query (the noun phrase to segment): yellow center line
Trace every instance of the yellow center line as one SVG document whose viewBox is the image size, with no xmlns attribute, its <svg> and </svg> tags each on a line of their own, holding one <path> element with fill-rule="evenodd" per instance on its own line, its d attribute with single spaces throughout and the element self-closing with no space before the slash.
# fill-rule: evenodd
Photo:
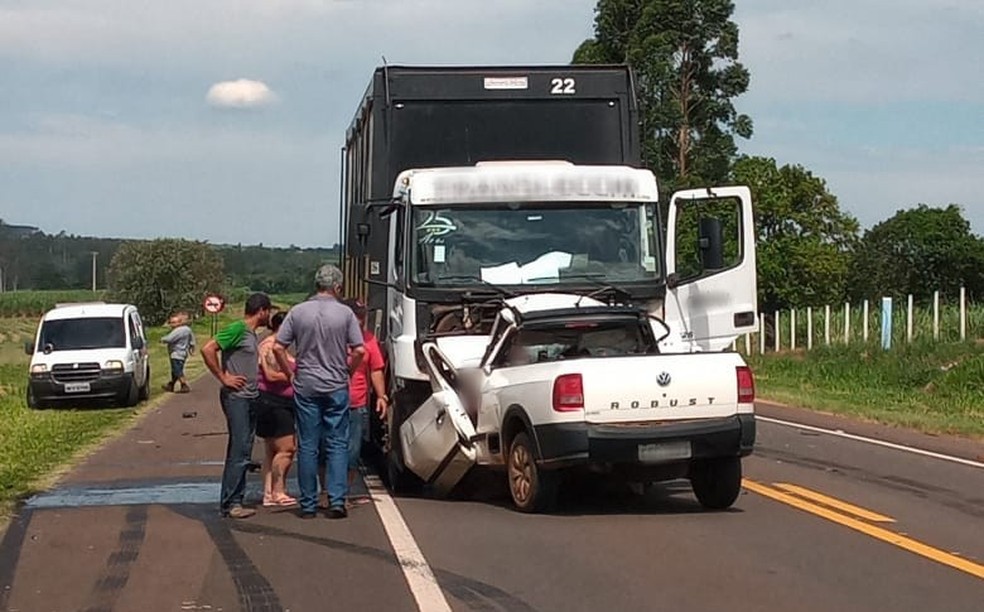
<svg viewBox="0 0 984 612">
<path fill-rule="evenodd" d="M 792 484 L 784 483 L 775 483 L 775 487 L 802 498 L 810 500 L 833 509 L 841 511 L 859 518 L 873 522 L 890 523 L 895 523 L 894 519 L 843 501 L 833 498 L 812 490 Z"/>
<path fill-rule="evenodd" d="M 984 565 L 973 562 L 877 526 L 870 525 L 854 518 L 840 514 L 829 509 L 798 498 L 783 491 L 743 478 L 743 486 L 747 489 L 763 496 L 815 515 L 926 558 L 984 580 Z"/>
</svg>

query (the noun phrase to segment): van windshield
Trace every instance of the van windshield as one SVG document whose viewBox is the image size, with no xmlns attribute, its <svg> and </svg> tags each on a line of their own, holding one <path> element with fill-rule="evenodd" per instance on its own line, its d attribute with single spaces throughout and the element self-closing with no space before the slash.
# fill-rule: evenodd
<svg viewBox="0 0 984 612">
<path fill-rule="evenodd" d="M 110 348 L 126 348 L 126 340 L 123 319 L 111 317 L 64 319 L 45 321 L 42 326 L 39 345 L 39 350 L 60 351 Z"/>
</svg>

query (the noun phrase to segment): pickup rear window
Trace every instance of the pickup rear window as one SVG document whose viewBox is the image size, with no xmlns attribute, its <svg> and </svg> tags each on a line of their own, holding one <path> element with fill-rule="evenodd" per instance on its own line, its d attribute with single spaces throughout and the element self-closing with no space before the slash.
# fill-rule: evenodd
<svg viewBox="0 0 984 612">
<path fill-rule="evenodd" d="M 497 359 L 497 365 L 510 366 L 584 358 L 595 358 L 629 356 L 652 354 L 657 352 L 655 340 L 646 322 L 634 317 L 620 317 L 614 318 L 573 320 L 539 321 L 535 324 L 521 328 L 511 342 L 504 347 Z"/>
</svg>

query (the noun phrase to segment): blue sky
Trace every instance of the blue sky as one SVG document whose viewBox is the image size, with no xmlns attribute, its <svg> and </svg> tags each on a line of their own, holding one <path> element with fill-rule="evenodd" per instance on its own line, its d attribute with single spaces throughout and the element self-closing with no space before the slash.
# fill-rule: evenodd
<svg viewBox="0 0 984 612">
<path fill-rule="evenodd" d="M 223 242 L 312 245 L 332 244 L 337 237 L 338 155 L 343 133 L 373 70 L 384 54 L 390 63 L 459 64 L 565 63 L 592 28 L 594 0 L 127 0 L 0 0 L 0 218 L 57 232 L 131 237 L 180 236 Z M 772 0 L 737 0 L 735 18 L 741 29 L 741 59 L 752 73 L 751 89 L 737 103 L 755 122 L 755 137 L 739 144 L 743 152 L 775 157 L 780 163 L 800 163 L 824 178 L 843 205 L 866 226 L 917 203 L 961 203 L 976 232 L 984 232 L 984 85 L 978 64 L 984 53 L 984 4 L 976 0 L 818 0 L 812 4 Z M 237 83 L 209 94 L 214 84 L 243 79 L 254 83 Z M 253 107 L 234 108 L 237 100 Z"/>
</svg>

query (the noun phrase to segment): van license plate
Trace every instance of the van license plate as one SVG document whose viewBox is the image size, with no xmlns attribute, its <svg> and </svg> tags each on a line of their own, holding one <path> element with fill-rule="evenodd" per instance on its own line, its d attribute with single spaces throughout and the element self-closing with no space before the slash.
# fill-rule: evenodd
<svg viewBox="0 0 984 612">
<path fill-rule="evenodd" d="M 91 391 L 90 383 L 86 382 L 84 383 L 65 383 L 64 389 L 66 393 L 85 393 Z"/>
<path fill-rule="evenodd" d="M 638 458 L 640 462 L 647 463 L 657 463 L 683 459 L 689 459 L 692 455 L 692 450 L 690 441 L 677 441 L 672 442 L 638 445 Z"/>
</svg>

